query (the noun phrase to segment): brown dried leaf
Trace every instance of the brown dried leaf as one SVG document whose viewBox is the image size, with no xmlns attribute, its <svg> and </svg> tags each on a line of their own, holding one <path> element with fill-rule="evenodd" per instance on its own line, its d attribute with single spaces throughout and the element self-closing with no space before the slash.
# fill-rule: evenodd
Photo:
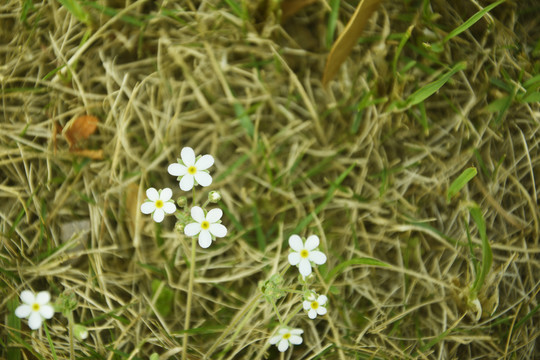
<svg viewBox="0 0 540 360">
<path fill-rule="evenodd" d="M 324 86 L 336 75 L 339 68 L 348 56 L 356 43 L 372 13 L 376 10 L 381 0 L 362 0 L 358 5 L 352 17 L 343 31 L 335 42 L 328 56 L 322 80 Z"/>
<path fill-rule="evenodd" d="M 75 149 L 70 149 L 70 152 L 76 155 L 86 157 L 95 160 L 102 160 L 103 158 L 103 151 L 102 149 L 98 150 L 82 149 L 83 150 Z"/>
<path fill-rule="evenodd" d="M 57 135 L 61 133 L 62 131 L 62 126 L 60 125 L 55 121 L 54 123 L 53 130 L 52 138 L 54 155 L 56 155 L 57 149 Z"/>
<path fill-rule="evenodd" d="M 68 125 L 64 132 L 64 135 L 70 147 L 71 148 L 75 147 L 79 141 L 86 139 L 97 130 L 97 125 L 99 121 L 97 117 L 89 115 L 84 115 L 77 118 Z"/>
<path fill-rule="evenodd" d="M 284 0 L 281 4 L 282 17 L 282 21 L 283 21 L 292 16 L 306 6 L 316 2 L 316 0 Z"/>
<path fill-rule="evenodd" d="M 128 215 L 127 220 L 128 228 L 131 236 L 134 237 L 135 231 L 136 218 L 139 211 L 138 199 L 139 187 L 136 183 L 132 183 L 127 186 L 126 195 L 126 203 L 125 203 L 127 215 Z"/>
</svg>

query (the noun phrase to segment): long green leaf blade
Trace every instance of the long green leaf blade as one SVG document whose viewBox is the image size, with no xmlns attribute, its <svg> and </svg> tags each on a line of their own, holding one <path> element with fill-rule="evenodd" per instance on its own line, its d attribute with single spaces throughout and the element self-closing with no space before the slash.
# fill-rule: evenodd
<svg viewBox="0 0 540 360">
<path fill-rule="evenodd" d="M 455 196 L 465 185 L 477 175 L 477 170 L 474 166 L 466 169 L 453 181 L 448 189 L 447 194 L 447 203 L 450 203 L 451 198 Z"/>
</svg>

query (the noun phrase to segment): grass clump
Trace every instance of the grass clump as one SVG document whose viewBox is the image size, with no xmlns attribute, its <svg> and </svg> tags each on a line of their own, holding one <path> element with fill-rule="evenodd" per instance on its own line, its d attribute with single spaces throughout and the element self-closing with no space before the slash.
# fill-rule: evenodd
<svg viewBox="0 0 540 360">
<path fill-rule="evenodd" d="M 404 1 L 382 2 L 334 79 L 324 88 L 321 82 L 329 47 L 354 12 L 357 1 L 314 2 L 283 20 L 276 2 L 210 1 L 10 1 L 0 5 L 0 238 L 0 357 L 10 359 L 237 359 L 488 358 L 538 358 L 540 271 L 539 150 L 540 27 L 536 2 Z M 209 191 L 219 189 L 226 235 L 192 256 L 192 242 L 178 230 L 172 214 L 158 224 L 139 210 L 149 186 L 193 199 L 166 171 L 186 146 L 215 158 Z M 314 271 L 317 294 L 328 296 L 327 314 L 310 319 L 302 307 L 302 289 L 295 293 L 298 275 L 287 263 L 289 237 L 317 235 L 328 260 Z M 23 290 L 48 291 L 57 313 L 37 330 L 30 330 L 27 319 L 14 316 Z M 281 320 L 303 330 L 302 342 L 282 353 L 268 342 Z M 98 119 L 97 128 L 68 143 L 65 135 L 81 125 L 82 115 Z M 273 283 L 280 296 L 274 303 L 266 301 L 260 285 Z M 59 307 L 66 293 L 77 303 L 69 312 Z"/>
</svg>

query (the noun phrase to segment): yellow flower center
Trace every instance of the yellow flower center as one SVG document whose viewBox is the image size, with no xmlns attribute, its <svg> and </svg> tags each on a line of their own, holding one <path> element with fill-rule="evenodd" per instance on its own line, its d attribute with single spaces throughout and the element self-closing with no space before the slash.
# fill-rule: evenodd
<svg viewBox="0 0 540 360">
<path fill-rule="evenodd" d="M 317 301 L 313 301 L 311 304 L 311 308 L 315 310 L 319 307 L 319 305 Z"/>
<path fill-rule="evenodd" d="M 210 225 L 208 221 L 206 221 L 206 220 L 201 223 L 201 228 L 205 230 L 209 229 Z"/>
<path fill-rule="evenodd" d="M 37 303 L 33 303 L 32 306 L 32 311 L 36 312 L 40 310 L 40 305 Z"/>
<path fill-rule="evenodd" d="M 300 251 L 300 256 L 303 258 L 307 258 L 309 255 L 309 251 L 305 249 L 304 249 Z"/>
<path fill-rule="evenodd" d="M 292 336 L 291 335 L 290 333 L 286 333 L 281 337 L 284 339 L 288 339 Z"/>
<path fill-rule="evenodd" d="M 190 166 L 187 170 L 188 173 L 192 175 L 194 175 L 197 171 L 196 167 L 192 166 Z"/>
<path fill-rule="evenodd" d="M 158 209 L 163 207 L 164 205 L 163 201 L 161 200 L 157 200 L 155 203 L 155 207 L 158 208 Z"/>
</svg>

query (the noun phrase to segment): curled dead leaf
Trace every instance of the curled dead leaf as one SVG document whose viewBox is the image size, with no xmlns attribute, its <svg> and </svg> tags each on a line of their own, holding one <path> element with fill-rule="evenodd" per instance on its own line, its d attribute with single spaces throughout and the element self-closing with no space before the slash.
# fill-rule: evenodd
<svg viewBox="0 0 540 360">
<path fill-rule="evenodd" d="M 323 75 L 322 84 L 326 85 L 329 81 L 333 79 L 341 65 L 349 55 L 352 49 L 356 44 L 367 22 L 372 14 L 377 8 L 381 0 L 361 0 L 356 9 L 352 17 L 347 24 L 345 28 L 333 45 L 331 50 L 328 56 Z"/>
<path fill-rule="evenodd" d="M 64 130 L 64 135 L 70 147 L 70 149 L 75 147 L 79 141 L 86 139 L 91 135 L 97 130 L 97 125 L 99 121 L 97 117 L 90 115 L 84 115 L 80 116 L 68 124 Z"/>
</svg>

